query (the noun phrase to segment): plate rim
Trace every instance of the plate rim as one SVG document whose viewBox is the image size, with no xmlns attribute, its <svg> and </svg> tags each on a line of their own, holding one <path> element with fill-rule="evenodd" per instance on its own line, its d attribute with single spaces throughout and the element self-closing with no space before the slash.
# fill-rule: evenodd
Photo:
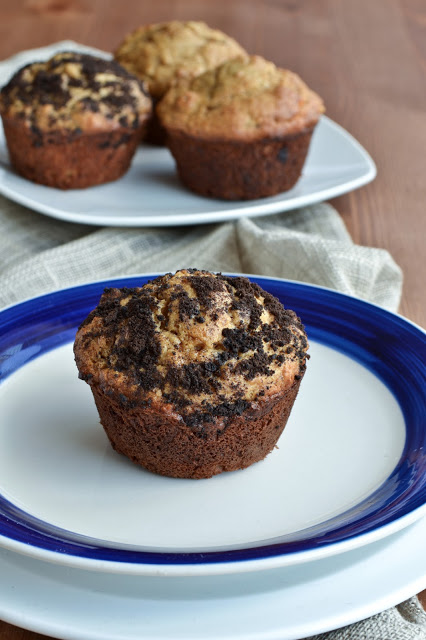
<svg viewBox="0 0 426 640">
<path fill-rule="evenodd" d="M 130 562 L 62 553 L 0 535 L 0 546 L 31 556 L 80 568 L 89 568 L 95 570 L 122 573 L 137 573 L 141 575 L 202 575 L 232 573 L 261 570 L 274 567 L 294 565 L 337 554 L 367 544 L 391 534 L 407 526 L 422 516 L 426 511 L 426 502 L 424 504 L 389 522 L 375 527 L 369 531 L 350 536 L 346 539 L 324 544 L 318 547 L 286 552 L 278 552 L 265 557 L 258 553 L 256 557 L 204 561 L 168 562 Z M 426 335 L 426 331 L 411 321 L 396 313 L 357 297 L 322 286 L 278 277 L 236 273 L 229 273 L 233 276 L 242 276 L 275 283 L 294 286 L 301 291 L 311 288 L 328 294 L 340 300 L 346 298 L 367 309 L 370 307 L 389 318 L 398 319 Z M 32 296 L 3 308 L 0 312 L 0 320 L 6 311 L 33 303 L 41 299 L 54 299 L 75 291 L 93 286 L 110 286 L 124 280 L 155 277 L 160 274 L 152 273 L 136 274 L 96 280 L 60 289 L 36 296 Z M 193 556 L 201 553 L 181 552 L 172 553 L 165 552 L 166 556 Z M 252 544 L 255 550 L 260 551 L 269 546 L 266 541 Z M 94 543 L 107 542 L 93 539 Z M 157 556 L 162 554 L 154 551 L 153 555 Z M 117 548 L 113 548 L 113 553 L 117 552 Z M 150 555 L 150 551 L 141 553 Z M 247 551 L 247 544 L 242 551 Z M 83 535 L 87 543 L 88 537 Z"/>
<path fill-rule="evenodd" d="M 0 194 L 12 201 L 52 218 L 64 221 L 91 226 L 110 227 L 154 227 L 187 226 L 195 224 L 208 224 L 236 220 L 241 218 L 260 217 L 296 209 L 339 196 L 364 186 L 373 180 L 377 174 L 377 168 L 371 156 L 358 140 L 342 126 L 323 114 L 320 120 L 326 128 L 336 131 L 343 140 L 360 154 L 365 165 L 365 169 L 362 175 L 330 187 L 316 190 L 309 194 L 281 200 L 289 191 L 267 198 L 245 201 L 240 201 L 241 207 L 226 209 L 227 202 L 218 200 L 225 208 L 212 211 L 200 211 L 188 214 L 182 213 L 169 215 L 152 212 L 147 215 L 133 216 L 127 215 L 111 216 L 111 219 L 99 217 L 98 213 L 80 213 L 76 211 L 70 212 L 33 199 L 4 183 L 4 177 L 13 171 L 9 164 L 0 163 Z M 0 123 L 0 137 L 5 145 L 3 130 Z M 200 197 L 185 189 L 188 197 Z M 22 177 L 15 175 L 19 180 L 23 180 L 26 184 L 31 182 Z M 63 193 L 60 189 L 49 188 L 54 192 Z M 29 184 L 36 188 L 44 185 Z M 109 185 L 99 185 L 98 189 Z M 209 203 L 216 200 L 208 198 Z M 315 136 L 312 143 L 315 144 Z"/>
<path fill-rule="evenodd" d="M 269 640 L 294 640 L 303 636 L 327 632 L 359 621 L 381 612 L 390 607 L 395 606 L 423 589 L 425 585 L 425 577 L 412 576 L 409 580 L 405 580 L 403 585 L 397 588 L 393 587 L 390 593 L 376 595 L 373 599 L 356 606 L 344 607 L 341 612 L 327 613 L 321 621 L 305 621 L 301 624 L 293 623 L 292 627 L 285 629 L 286 623 L 285 616 L 279 628 L 267 633 Z M 5 604 L 0 602 L 0 616 L 7 622 L 40 633 L 68 638 L 70 640 L 83 640 L 83 634 L 74 627 L 68 627 L 64 633 L 64 626 L 50 622 L 50 616 L 42 615 L 43 608 L 36 607 L 37 616 L 22 611 L 22 606 L 15 603 L 15 607 L 12 612 Z M 413 525 L 413 529 L 403 533 L 404 550 L 409 549 L 417 549 L 416 545 L 420 546 L 421 535 L 417 531 L 424 529 L 426 524 L 426 519 Z M 383 565 L 383 554 L 390 558 L 395 552 L 395 546 L 401 545 L 401 538 L 393 537 L 380 542 L 385 544 L 385 549 L 376 547 L 372 552 L 381 556 L 380 565 Z M 358 572 L 356 559 L 349 554 L 347 565 L 338 574 L 338 579 L 345 575 L 347 580 L 352 571 Z M 84 640 L 103 640 L 105 636 L 104 630 L 87 633 L 88 629 L 84 628 Z M 240 640 L 241 632 L 230 633 L 226 636 L 227 640 Z M 258 632 L 253 636 L 253 640 L 264 640 L 266 634 Z M 333 567 L 329 565 L 326 572 L 328 578 L 330 574 L 334 576 Z M 354 580 L 352 575 L 351 584 L 362 584 L 362 580 Z M 265 592 L 260 591 L 254 595 L 266 598 Z M 218 640 L 219 636 L 215 634 L 208 640 Z M 124 636 L 124 640 L 133 638 L 135 634 Z M 407 544 L 406 537 L 407 533 L 412 544 Z M 47 575 L 47 581 L 51 584 L 52 578 Z M 309 588 L 310 580 L 304 582 Z M 170 640 L 165 635 L 161 640 Z M 147 640 L 155 640 L 148 635 Z M 65 579 L 65 588 L 69 587 Z M 59 571 L 63 571 L 63 567 L 59 567 Z M 317 579 L 313 576 L 313 583 Z M 326 559 L 324 563 L 330 563 Z M 408 564 L 405 559 L 404 565 Z M 285 590 L 282 596 L 285 597 Z M 0 564 L 2 559 L 0 555 Z"/>
</svg>

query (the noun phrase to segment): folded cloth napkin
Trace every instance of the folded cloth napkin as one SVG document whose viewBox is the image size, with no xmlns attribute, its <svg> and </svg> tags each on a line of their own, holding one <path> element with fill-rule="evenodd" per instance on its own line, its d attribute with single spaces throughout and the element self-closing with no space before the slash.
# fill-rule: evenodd
<svg viewBox="0 0 426 640">
<path fill-rule="evenodd" d="M 426 640 L 426 615 L 417 598 L 413 597 L 402 604 L 358 623 L 331 632 L 313 636 L 306 640 Z"/>
<path fill-rule="evenodd" d="M 302 281 L 324 286 L 365 299 L 396 312 L 400 300 L 402 283 L 402 272 L 386 250 L 358 246 L 353 243 L 340 217 L 334 208 L 326 204 L 319 204 L 277 215 L 195 227 L 146 229 L 134 228 L 97 228 L 54 220 L 24 208 L 0 197 L 0 307 L 56 289 L 105 278 L 138 273 L 171 271 L 185 267 L 194 267 L 216 271 L 266 275 Z M 426 640 L 426 614 L 414 596 L 403 604 L 343 629 L 315 636 L 312 640 Z M 5 82 L 16 67 L 34 59 L 34 52 L 25 52 L 18 57 L 0 64 L 0 83 Z M 78 48 L 75 43 L 56 43 L 42 51 L 44 57 L 64 48 Z"/>
<path fill-rule="evenodd" d="M 28 210 L 4 199 L 0 199 L 0 307 L 51 290 L 98 279 L 136 273 L 170 271 L 185 267 L 194 267 L 211 270 L 275 276 L 317 284 L 368 300 L 395 311 L 400 301 L 402 279 L 401 272 L 387 251 L 354 245 L 339 215 L 330 205 L 320 204 L 276 215 L 219 224 L 194 227 L 137 229 L 119 228 L 96 228 L 57 221 Z"/>
</svg>

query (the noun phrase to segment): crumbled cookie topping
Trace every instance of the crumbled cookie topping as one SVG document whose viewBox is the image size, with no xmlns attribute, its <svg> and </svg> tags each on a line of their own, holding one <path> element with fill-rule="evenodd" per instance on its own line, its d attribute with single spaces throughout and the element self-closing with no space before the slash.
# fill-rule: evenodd
<svg viewBox="0 0 426 640">
<path fill-rule="evenodd" d="M 32 63 L 19 70 L 2 90 L 0 98 L 0 110 L 3 114 L 12 115 L 26 120 L 34 133 L 62 129 L 72 131 L 78 135 L 84 129 L 116 128 L 120 127 L 134 129 L 139 128 L 141 118 L 145 119 L 151 111 L 151 101 L 141 81 L 133 76 L 116 62 L 95 57 L 90 55 L 72 52 L 62 52 L 45 62 Z"/>
<path fill-rule="evenodd" d="M 285 309 L 277 299 L 244 277 L 231 277 L 193 269 L 186 269 L 157 278 L 141 288 L 106 289 L 97 308 L 92 311 L 80 327 L 76 340 L 78 365 L 82 377 L 90 383 L 95 375 L 106 389 L 111 375 L 123 391 L 120 401 L 125 404 L 165 402 L 192 427 L 219 418 L 224 421 L 243 412 L 254 402 L 259 402 L 266 392 L 271 397 L 291 386 L 304 372 L 308 345 L 303 326 L 294 312 Z"/>
</svg>

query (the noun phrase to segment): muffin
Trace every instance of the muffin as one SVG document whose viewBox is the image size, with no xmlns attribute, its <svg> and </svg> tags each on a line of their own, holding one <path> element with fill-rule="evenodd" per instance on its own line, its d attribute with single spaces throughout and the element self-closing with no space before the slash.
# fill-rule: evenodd
<svg viewBox="0 0 426 640">
<path fill-rule="evenodd" d="M 186 269 L 159 277 L 138 288 L 106 289 L 96 307 L 78 329 L 74 346 L 75 357 L 80 377 L 90 385 L 103 427 L 114 449 L 152 472 L 166 476 L 186 478 L 207 478 L 222 472 L 242 469 L 264 458 L 275 446 L 286 424 L 306 368 L 308 342 L 303 326 L 294 312 L 285 309 L 277 299 L 244 277 L 233 277 L 192 269 Z"/>
<path fill-rule="evenodd" d="M 18 71 L 0 92 L 0 108 L 11 164 L 20 175 L 34 182 L 62 189 L 84 188 L 118 179 L 127 171 L 152 109 L 152 102 L 142 83 L 117 63 L 81 53 L 64 52 L 56 55 L 46 62 L 36 62 L 27 65 Z"/>
<path fill-rule="evenodd" d="M 184 78 L 191 78 L 217 66 L 227 60 L 244 53 L 243 48 L 234 40 L 222 32 L 208 27 L 204 22 L 190 21 L 172 21 L 156 24 L 152 24 L 140 27 L 128 35 L 116 50 L 115 57 L 118 62 L 145 82 L 156 104 L 176 80 Z M 154 111 L 154 116 L 149 124 L 146 139 L 149 143 L 165 144 L 165 132 L 160 126 Z"/>
<path fill-rule="evenodd" d="M 258 56 L 243 56 L 226 62 L 218 67 L 170 89 L 157 107 L 157 114 L 168 135 L 167 143 L 175 159 L 180 179 L 191 190 L 201 195 L 229 200 L 252 199 L 274 195 L 292 188 L 300 177 L 314 129 L 324 109 L 322 100 L 292 71 L 277 68 L 273 63 Z"/>
</svg>

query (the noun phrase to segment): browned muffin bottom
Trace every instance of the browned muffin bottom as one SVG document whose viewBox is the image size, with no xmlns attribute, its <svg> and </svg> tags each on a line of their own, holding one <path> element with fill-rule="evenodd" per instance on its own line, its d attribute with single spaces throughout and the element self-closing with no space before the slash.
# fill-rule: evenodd
<svg viewBox="0 0 426 640">
<path fill-rule="evenodd" d="M 152 109 L 151 100 L 140 81 L 115 62 L 73 52 L 62 52 L 46 62 L 32 63 L 19 70 L 2 90 L 0 97 L 0 107 L 11 163 L 20 175 L 35 182 L 63 189 L 86 187 L 117 179 L 127 171 Z"/>
<path fill-rule="evenodd" d="M 79 374 L 91 387 L 103 426 L 114 448 L 153 472 L 174 477 L 205 478 L 221 472 L 241 469 L 264 458 L 274 447 L 285 426 L 305 370 L 308 346 L 305 331 L 295 313 L 285 309 L 278 300 L 245 278 L 231 277 L 194 270 L 181 270 L 174 275 L 167 274 L 137 289 L 106 289 L 98 306 L 80 326 L 74 348 Z"/>
<path fill-rule="evenodd" d="M 271 196 L 287 191 L 293 187 L 299 179 L 306 159 L 313 131 L 313 127 L 301 133 L 287 136 L 283 139 L 268 138 L 249 143 L 237 141 L 203 140 L 172 129 L 167 139 L 167 144 L 175 160 L 178 174 L 183 184 L 190 190 L 203 196 L 227 200 L 248 200 Z"/>
<path fill-rule="evenodd" d="M 300 379 L 278 399 L 260 403 L 256 408 L 243 410 L 240 416 L 237 412 L 226 420 L 226 426 L 213 433 L 213 424 L 207 423 L 210 428 L 198 433 L 193 429 L 185 429 L 179 419 L 146 408 L 142 413 L 139 407 L 123 409 L 123 403 L 94 387 L 92 389 L 101 422 L 113 448 L 153 473 L 172 477 L 197 479 L 208 478 L 223 472 L 241 470 L 265 458 L 274 448 L 285 427 L 298 392 L 300 384 Z"/>
<path fill-rule="evenodd" d="M 64 190 L 71 189 L 81 189 L 116 180 L 126 173 L 130 166 L 132 159 L 140 140 L 141 134 L 136 131 L 130 133 L 124 130 L 86 135 L 74 135 L 64 132 L 50 136 L 38 146 L 33 133 L 29 130 L 20 126 L 15 119 L 3 118 L 4 129 L 11 163 L 15 170 L 23 177 L 36 183 Z"/>
</svg>

